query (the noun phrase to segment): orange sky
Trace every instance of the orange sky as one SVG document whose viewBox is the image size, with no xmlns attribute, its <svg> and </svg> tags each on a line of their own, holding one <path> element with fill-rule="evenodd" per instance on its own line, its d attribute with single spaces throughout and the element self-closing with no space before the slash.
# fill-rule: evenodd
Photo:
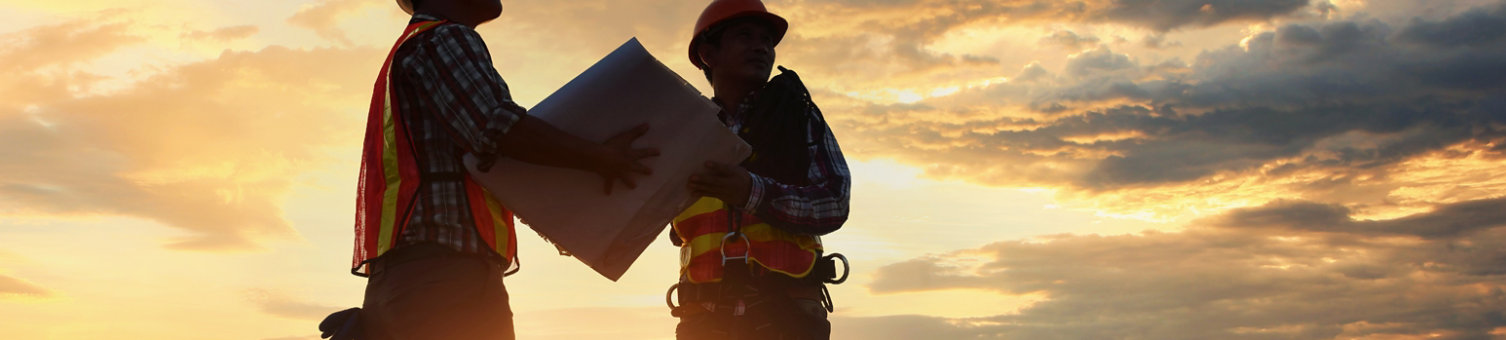
<svg viewBox="0 0 1506 340">
<path fill-rule="evenodd" d="M 840 141 L 854 175 L 852 217 L 843 229 L 824 238 L 830 250 L 849 255 L 857 269 L 849 283 L 835 287 L 834 339 L 1103 338 L 1282 339 L 1506 339 L 1506 166 L 1506 62 L 1506 1 L 1226 0 L 1108 1 L 768 0 L 769 7 L 792 22 L 776 62 L 801 73 Z M 10 0 L 0 4 L 0 208 L 0 321 L 0 339 L 310 339 L 324 314 L 359 304 L 363 280 L 348 273 L 356 167 L 370 86 L 381 59 L 407 18 L 386 0 L 207 1 L 203 0 Z M 702 1 L 507 1 L 503 18 L 478 28 L 519 104 L 533 105 L 622 42 L 635 36 L 667 66 L 706 91 L 700 73 L 684 60 L 684 45 Z M 507 279 L 521 339 L 670 339 L 675 321 L 663 305 L 663 292 L 675 279 L 677 250 L 667 243 L 652 245 L 620 282 L 609 282 L 522 229 L 520 273 Z"/>
</svg>

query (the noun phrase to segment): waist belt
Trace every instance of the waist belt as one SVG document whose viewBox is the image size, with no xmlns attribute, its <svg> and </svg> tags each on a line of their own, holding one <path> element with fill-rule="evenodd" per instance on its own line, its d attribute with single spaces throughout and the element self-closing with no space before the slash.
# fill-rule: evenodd
<svg viewBox="0 0 1506 340">
<path fill-rule="evenodd" d="M 462 253 L 438 244 L 426 242 L 400 246 L 387 252 L 368 264 L 372 277 L 389 269 L 408 262 L 426 259 L 461 258 L 473 258 L 480 259 L 493 266 L 502 266 L 496 257 L 482 254 L 470 254 Z"/>
<path fill-rule="evenodd" d="M 846 280 L 850 270 L 845 256 L 835 253 L 817 260 L 811 272 L 803 278 L 796 278 L 770 271 L 759 266 L 735 262 L 724 262 L 723 282 L 703 283 L 694 283 L 683 281 L 670 287 L 666 296 L 666 302 L 671 309 L 672 315 L 678 317 L 716 311 L 742 298 L 757 294 L 774 294 L 796 299 L 820 301 L 828 312 L 834 312 L 834 305 L 825 284 L 841 284 Z M 838 259 L 844 263 L 841 275 L 837 276 L 836 263 Z"/>
</svg>

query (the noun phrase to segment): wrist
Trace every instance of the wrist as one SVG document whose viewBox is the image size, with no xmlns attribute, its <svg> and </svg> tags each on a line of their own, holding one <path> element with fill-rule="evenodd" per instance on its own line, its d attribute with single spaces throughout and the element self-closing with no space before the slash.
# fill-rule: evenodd
<svg viewBox="0 0 1506 340">
<path fill-rule="evenodd" d="M 764 195 L 763 178 L 751 172 L 747 172 L 749 180 L 748 183 L 747 194 L 744 199 L 744 201 L 741 205 L 745 211 L 751 213 L 759 208 L 759 204 Z"/>
</svg>

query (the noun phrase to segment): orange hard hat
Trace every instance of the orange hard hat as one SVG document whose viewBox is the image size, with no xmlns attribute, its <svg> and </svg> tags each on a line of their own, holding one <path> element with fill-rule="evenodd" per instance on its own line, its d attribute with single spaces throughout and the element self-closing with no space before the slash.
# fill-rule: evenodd
<svg viewBox="0 0 1506 340">
<path fill-rule="evenodd" d="M 411 0 L 396 0 L 400 8 L 406 13 L 410 15 L 414 14 L 413 6 Z"/>
<path fill-rule="evenodd" d="M 768 23 L 773 31 L 773 42 L 776 46 L 785 34 L 788 28 L 788 22 L 783 18 L 768 11 L 761 0 L 714 0 L 704 9 L 696 23 L 689 47 L 689 58 L 699 70 L 705 67 L 698 57 L 697 50 L 701 35 L 718 24 L 729 20 L 749 17 L 761 19 Z"/>
</svg>

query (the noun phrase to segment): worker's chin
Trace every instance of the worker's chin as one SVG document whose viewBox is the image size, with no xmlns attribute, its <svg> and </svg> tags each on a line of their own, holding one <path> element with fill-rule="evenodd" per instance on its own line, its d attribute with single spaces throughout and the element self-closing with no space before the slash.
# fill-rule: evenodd
<svg viewBox="0 0 1506 340">
<path fill-rule="evenodd" d="M 754 65 L 746 68 L 742 71 L 743 76 L 749 79 L 755 79 L 759 81 L 766 81 L 769 77 L 771 70 L 770 66 L 758 65 Z"/>
</svg>

